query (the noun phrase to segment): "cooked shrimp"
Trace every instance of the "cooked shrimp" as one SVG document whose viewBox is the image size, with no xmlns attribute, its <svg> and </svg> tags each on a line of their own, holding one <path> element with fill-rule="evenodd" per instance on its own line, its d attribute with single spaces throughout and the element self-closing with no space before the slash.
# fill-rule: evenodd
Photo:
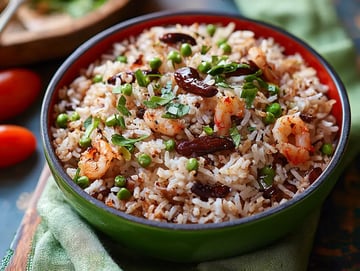
<svg viewBox="0 0 360 271">
<path fill-rule="evenodd" d="M 161 134 L 169 136 L 174 136 L 182 132 L 184 128 L 184 124 L 182 120 L 178 119 L 173 119 L 163 118 L 162 115 L 166 112 L 162 109 L 147 109 L 144 114 L 143 118 L 145 122 L 150 128 L 152 130 L 155 132 L 161 133 Z"/>
<path fill-rule="evenodd" d="M 110 166 L 111 162 L 116 155 L 111 148 L 110 144 L 105 141 L 101 139 L 96 139 L 92 146 L 83 153 L 80 158 L 78 165 L 80 169 L 80 174 L 86 176 L 90 179 L 94 180 L 102 177 L 106 173 Z"/>
<path fill-rule="evenodd" d="M 267 62 L 265 54 L 259 47 L 251 47 L 248 52 L 249 57 L 262 71 L 267 81 L 274 83 L 278 83 L 279 81 L 279 77 L 277 73 L 275 71 L 274 66 Z"/>
<path fill-rule="evenodd" d="M 279 150 L 279 152 L 285 156 L 289 162 L 295 165 L 303 163 L 310 159 L 310 152 L 313 149 L 311 144 L 310 133 L 308 128 L 303 120 L 297 115 L 286 115 L 277 119 L 274 126 L 272 131 L 275 139 L 277 141 L 277 145 L 276 145 Z"/>
<path fill-rule="evenodd" d="M 234 116 L 239 117 L 243 117 L 245 105 L 244 101 L 237 96 L 233 94 L 226 93 L 228 96 L 221 97 L 218 101 L 215 108 L 214 120 L 215 126 L 215 131 L 220 135 L 228 135 L 230 129 L 232 125 L 231 117 Z"/>
</svg>

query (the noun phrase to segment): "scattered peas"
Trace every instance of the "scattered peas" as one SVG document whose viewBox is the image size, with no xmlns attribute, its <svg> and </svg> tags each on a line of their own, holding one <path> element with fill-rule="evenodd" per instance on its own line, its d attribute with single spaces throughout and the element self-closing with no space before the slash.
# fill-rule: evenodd
<svg viewBox="0 0 360 271">
<path fill-rule="evenodd" d="M 97 74 L 93 77 L 92 82 L 94 83 L 98 83 L 103 81 L 103 79 L 102 75 L 98 74 Z"/>
<path fill-rule="evenodd" d="M 149 62 L 149 63 L 151 70 L 156 70 L 161 66 L 162 62 L 160 58 L 159 57 L 156 57 L 152 58 Z"/>
<path fill-rule="evenodd" d="M 227 42 L 224 42 L 220 44 L 219 47 L 220 48 L 221 48 L 224 54 L 230 54 L 232 52 L 232 48 L 231 47 Z"/>
<path fill-rule="evenodd" d="M 276 119 L 273 113 L 269 112 L 266 112 L 266 115 L 263 120 L 265 124 L 270 124 L 274 123 Z"/>
<path fill-rule="evenodd" d="M 71 121 L 75 121 L 80 119 L 80 117 L 79 113 L 75 111 L 76 112 L 73 112 L 70 118 Z"/>
<path fill-rule="evenodd" d="M 137 160 L 140 166 L 145 168 L 149 166 L 151 164 L 152 160 L 150 156 L 147 154 L 144 153 L 140 154 L 137 158 Z"/>
<path fill-rule="evenodd" d="M 188 171 L 197 170 L 199 165 L 198 164 L 198 160 L 195 158 L 191 158 L 187 161 L 186 166 L 186 168 Z"/>
<path fill-rule="evenodd" d="M 175 149 L 175 140 L 173 139 L 168 139 L 170 140 L 166 140 L 165 143 L 165 148 L 167 151 L 171 151 Z"/>
<path fill-rule="evenodd" d="M 207 33 L 211 36 L 213 36 L 215 34 L 216 30 L 216 26 L 212 24 L 208 24 L 207 27 Z"/>
<path fill-rule="evenodd" d="M 332 144 L 328 143 L 324 143 L 321 148 L 321 152 L 326 155 L 330 156 L 333 152 L 333 148 Z"/>
<path fill-rule="evenodd" d="M 206 61 L 203 61 L 199 64 L 198 69 L 201 73 L 207 73 L 207 70 L 208 72 L 211 68 L 211 64 L 210 63 Z"/>
<path fill-rule="evenodd" d="M 129 96 L 132 94 L 132 84 L 128 83 L 126 83 L 120 86 L 121 91 L 124 95 Z"/>
<path fill-rule="evenodd" d="M 127 188 L 123 187 L 117 192 L 117 198 L 121 200 L 126 200 L 130 198 L 131 197 L 131 193 L 130 192 Z"/>
<path fill-rule="evenodd" d="M 117 175 L 114 180 L 115 184 L 115 186 L 120 187 L 124 187 L 126 184 L 126 179 L 125 177 L 121 175 Z"/>
<path fill-rule="evenodd" d="M 209 126 L 205 126 L 204 125 L 203 130 L 205 133 L 205 134 L 211 136 L 209 135 L 213 135 L 214 132 L 213 129 Z"/>
<path fill-rule="evenodd" d="M 66 113 L 62 113 L 58 115 L 56 121 L 57 125 L 61 128 L 65 128 L 67 127 L 67 123 L 69 119 L 69 117 Z"/>
<path fill-rule="evenodd" d="M 282 111 L 281 107 L 279 103 L 273 103 L 269 105 L 266 108 L 266 112 L 269 112 L 273 114 L 276 118 L 280 117 L 280 116 L 282 112 Z"/>
<path fill-rule="evenodd" d="M 172 61 L 173 65 L 174 63 L 178 64 L 181 63 L 182 59 L 180 53 L 177 51 L 173 51 L 175 50 L 171 51 L 170 51 L 167 57 L 167 59 Z"/>
<path fill-rule="evenodd" d="M 190 45 L 191 44 L 186 43 L 182 43 L 184 44 L 181 44 L 180 51 L 181 55 L 185 57 L 190 56 L 192 53 L 192 49 Z"/>
<path fill-rule="evenodd" d="M 86 176 L 80 176 L 76 179 L 76 183 L 82 188 L 85 188 L 89 186 L 90 182 L 88 177 Z"/>
<path fill-rule="evenodd" d="M 123 55 L 119 56 L 115 59 L 118 61 L 122 63 L 127 63 L 127 57 Z"/>
<path fill-rule="evenodd" d="M 90 146 L 91 144 L 91 139 L 88 137 L 81 137 L 79 141 L 80 148 L 81 147 L 86 148 Z"/>
</svg>

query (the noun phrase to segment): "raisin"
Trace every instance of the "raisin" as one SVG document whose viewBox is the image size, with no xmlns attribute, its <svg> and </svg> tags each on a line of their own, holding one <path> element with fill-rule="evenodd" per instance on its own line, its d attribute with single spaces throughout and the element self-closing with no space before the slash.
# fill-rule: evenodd
<svg viewBox="0 0 360 271">
<path fill-rule="evenodd" d="M 207 184 L 203 184 L 199 182 L 195 182 L 193 186 L 191 187 L 191 191 L 198 196 L 199 196 L 202 201 L 207 201 L 209 197 L 214 198 L 223 198 L 227 196 L 230 192 L 231 191 L 230 187 L 227 186 L 219 183 L 217 183 L 213 185 Z"/>
<path fill-rule="evenodd" d="M 311 170 L 308 175 L 308 178 L 311 185 L 321 174 L 322 172 L 322 169 L 319 167 L 316 167 L 312 169 Z"/>
<path fill-rule="evenodd" d="M 196 45 L 197 44 L 195 39 L 191 36 L 187 34 L 181 33 L 167 33 L 158 39 L 163 42 L 169 44 L 184 43 L 188 43 L 192 45 Z"/>
<path fill-rule="evenodd" d="M 216 95 L 218 91 L 218 90 L 215 86 L 209 85 L 205 83 L 201 80 L 200 76 L 197 70 L 191 67 L 183 67 L 175 71 L 174 75 L 176 83 L 184 90 L 191 93 L 204 97 L 212 97 Z"/>
<path fill-rule="evenodd" d="M 178 142 L 175 147 L 175 150 L 180 154 L 186 156 L 199 156 L 225 150 L 231 150 L 235 148 L 235 146 L 232 140 L 226 137 L 212 136 L 202 136 L 191 140 Z"/>
</svg>

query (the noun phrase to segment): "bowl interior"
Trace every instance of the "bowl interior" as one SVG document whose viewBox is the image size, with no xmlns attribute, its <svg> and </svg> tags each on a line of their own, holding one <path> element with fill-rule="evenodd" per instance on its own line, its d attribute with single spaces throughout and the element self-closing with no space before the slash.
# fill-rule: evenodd
<svg viewBox="0 0 360 271">
<path fill-rule="evenodd" d="M 44 146 L 52 165 L 61 177 L 80 195 L 106 211 L 129 220 L 153 226 L 168 227 L 178 229 L 195 229 L 220 227 L 253 221 L 280 211 L 291 205 L 301 201 L 311 194 L 332 174 L 343 155 L 350 129 L 350 115 L 349 104 L 346 92 L 340 80 L 327 62 L 312 49 L 302 41 L 281 29 L 261 22 L 244 18 L 240 16 L 205 12 L 188 12 L 160 13 L 142 16 L 114 26 L 102 32 L 80 46 L 64 63 L 59 69 L 51 81 L 44 99 L 42 114 L 42 127 Z M 329 87 L 328 96 L 337 101 L 333 108 L 333 112 L 340 127 L 339 136 L 339 142 L 330 164 L 317 181 L 312 184 L 308 189 L 295 199 L 264 212 L 237 221 L 203 225 L 171 225 L 167 223 L 155 222 L 129 216 L 119 211 L 113 209 L 98 201 L 93 199 L 78 187 L 65 173 L 51 146 L 50 130 L 53 105 L 57 102 L 58 91 L 62 86 L 67 85 L 78 76 L 80 70 L 86 67 L 110 49 L 113 43 L 137 35 L 145 29 L 153 26 L 175 24 L 184 24 L 188 25 L 194 23 L 194 18 L 201 23 L 221 23 L 225 25 L 231 22 L 235 23 L 237 29 L 245 29 L 253 31 L 257 37 L 272 37 L 285 48 L 285 54 L 300 53 L 308 64 L 316 69 L 321 82 Z"/>
</svg>

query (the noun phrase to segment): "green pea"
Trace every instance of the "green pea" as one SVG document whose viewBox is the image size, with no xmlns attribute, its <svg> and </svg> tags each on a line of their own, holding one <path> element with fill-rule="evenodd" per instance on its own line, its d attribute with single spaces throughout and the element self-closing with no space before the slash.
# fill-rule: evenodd
<svg viewBox="0 0 360 271">
<path fill-rule="evenodd" d="M 86 148 L 90 146 L 91 144 L 91 139 L 88 137 L 81 137 L 79 141 L 80 148 L 81 147 Z"/>
<path fill-rule="evenodd" d="M 151 164 L 152 160 L 150 156 L 147 154 L 144 153 L 140 154 L 137 158 L 137 160 L 140 166 L 145 168 L 149 166 Z"/>
<path fill-rule="evenodd" d="M 121 175 L 117 175 L 114 180 L 115 184 L 115 186 L 120 187 L 124 187 L 126 184 L 126 177 L 125 177 Z"/>
<path fill-rule="evenodd" d="M 215 34 L 216 30 L 216 26 L 212 24 L 208 24 L 207 27 L 207 33 L 211 36 L 213 36 Z"/>
<path fill-rule="evenodd" d="M 188 171 L 197 170 L 199 165 L 198 164 L 198 160 L 195 158 L 191 158 L 187 161 L 186 166 L 186 168 Z"/>
<path fill-rule="evenodd" d="M 81 176 L 77 178 L 76 182 L 81 188 L 85 188 L 89 186 L 90 182 L 88 177 L 86 176 Z"/>
<path fill-rule="evenodd" d="M 192 49 L 190 45 L 190 44 L 187 43 L 183 43 L 180 48 L 180 52 L 182 56 L 186 57 L 191 55 L 192 53 Z"/>
<path fill-rule="evenodd" d="M 165 148 L 167 151 L 171 151 L 175 149 L 175 140 L 173 139 L 168 139 L 170 140 L 166 140 L 165 143 Z"/>
<path fill-rule="evenodd" d="M 276 119 L 273 113 L 270 112 L 266 112 L 266 116 L 264 118 L 264 120 L 263 120 L 265 124 L 270 124 L 274 123 Z"/>
<path fill-rule="evenodd" d="M 203 61 L 199 64 L 198 69 L 201 73 L 207 73 L 207 70 L 208 72 L 211 68 L 211 64 L 210 63 L 206 61 Z"/>
<path fill-rule="evenodd" d="M 118 61 L 122 63 L 127 63 L 127 57 L 123 55 L 119 56 L 115 59 Z"/>
<path fill-rule="evenodd" d="M 67 123 L 69 119 L 69 117 L 66 113 L 62 113 L 58 115 L 56 120 L 56 124 L 61 128 L 65 128 L 67 127 Z"/>
<path fill-rule="evenodd" d="M 130 198 L 132 196 L 130 191 L 127 188 L 123 187 L 117 192 L 117 198 L 120 200 L 126 200 Z"/>
<path fill-rule="evenodd" d="M 132 92 L 132 84 L 128 83 L 126 83 L 120 86 L 120 88 L 122 93 L 127 96 L 131 96 Z"/>
<path fill-rule="evenodd" d="M 73 112 L 70 118 L 71 121 L 75 121 L 80 119 L 80 117 L 79 113 L 75 111 L 76 112 Z"/>
<path fill-rule="evenodd" d="M 227 42 L 227 38 L 222 38 L 215 43 L 220 47 L 220 45 Z"/>
<path fill-rule="evenodd" d="M 219 46 L 219 48 L 221 48 L 224 54 L 230 54 L 232 52 L 232 48 L 231 47 L 228 43 L 224 42 L 223 44 L 222 42 Z"/>
<path fill-rule="evenodd" d="M 103 79 L 102 75 L 98 74 L 97 74 L 93 77 L 92 82 L 94 83 L 98 83 L 103 81 Z"/>
<path fill-rule="evenodd" d="M 167 57 L 167 59 L 172 61 L 172 63 L 176 63 L 177 64 L 181 63 L 182 59 L 180 53 L 177 51 L 172 50 L 174 51 L 170 51 Z"/>
<path fill-rule="evenodd" d="M 213 130 L 210 126 L 205 126 L 203 127 L 203 131 L 204 131 L 206 135 L 213 135 L 214 131 Z"/>
<path fill-rule="evenodd" d="M 282 111 L 281 107 L 279 103 L 273 103 L 271 104 L 266 107 L 266 111 L 271 113 L 277 118 L 281 116 Z"/>
<path fill-rule="evenodd" d="M 330 156 L 333 152 L 333 148 L 332 144 L 328 143 L 324 143 L 321 148 L 321 152 L 326 155 Z"/>
<path fill-rule="evenodd" d="M 155 70 L 159 69 L 159 68 L 162 64 L 162 62 L 160 58 L 159 57 L 156 57 L 152 58 L 149 62 L 149 63 L 151 70 Z"/>
</svg>

